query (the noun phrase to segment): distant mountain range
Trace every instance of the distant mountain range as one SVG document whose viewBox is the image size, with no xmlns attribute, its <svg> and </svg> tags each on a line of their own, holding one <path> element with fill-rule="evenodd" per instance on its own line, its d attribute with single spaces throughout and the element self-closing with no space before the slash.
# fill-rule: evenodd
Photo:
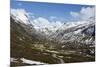
<svg viewBox="0 0 100 67">
<path fill-rule="evenodd" d="M 80 48 L 95 47 L 95 19 L 96 18 L 92 17 L 85 21 L 69 22 L 64 23 L 62 22 L 57 21 L 53 22 L 49 22 L 51 21 L 45 19 L 45 18 L 40 17 L 34 20 L 27 14 L 23 12 L 15 11 L 11 11 L 11 47 L 13 50 L 11 54 L 13 55 L 15 54 L 12 54 L 16 52 L 16 54 L 21 55 L 19 54 L 23 50 L 26 48 L 29 48 L 29 50 L 31 46 L 34 46 L 34 43 L 38 43 L 38 47 L 40 45 L 49 46 L 49 48 L 52 47 L 63 49 L 67 49 Z M 19 51 L 19 53 L 18 52 L 17 53 L 16 47 L 18 47 Z M 25 54 L 21 54 L 22 55 L 23 55 Z M 16 57 L 17 55 L 15 55 Z M 94 53 L 94 50 L 93 51 Z"/>
<path fill-rule="evenodd" d="M 45 19 L 45 18 L 40 17 L 34 20 L 30 19 L 31 15 L 30 17 L 27 13 L 23 12 L 15 11 L 11 11 L 11 16 L 14 21 L 24 27 L 25 30 L 26 28 L 27 32 L 32 34 L 33 37 L 34 35 L 35 34 L 39 34 L 39 36 L 41 36 L 45 37 L 50 40 L 58 41 L 60 43 L 75 42 L 83 44 L 93 44 L 94 46 L 95 42 L 95 38 L 94 40 L 95 36 L 95 18 L 92 17 L 85 21 L 71 22 L 67 22 L 65 23 L 57 21 L 53 22 L 49 22 L 51 21 Z M 27 30 L 28 27 L 29 30 Z M 35 33 L 33 32 L 35 31 Z"/>
<path fill-rule="evenodd" d="M 36 61 L 53 64 L 56 63 L 58 63 L 58 60 L 60 63 L 64 62 L 68 63 L 69 62 L 93 61 L 95 60 L 95 25 L 95 18 L 93 17 L 89 18 L 89 19 L 84 21 L 66 22 L 54 21 L 50 21 L 45 18 L 41 17 L 35 18 L 35 19 L 31 16 L 23 11 L 22 12 L 20 11 L 11 10 L 10 22 L 11 42 L 11 58 L 15 59 L 12 62 L 11 60 L 11 65 L 31 65 L 22 61 L 22 57 L 23 58 L 31 60 Z M 34 62 L 33 65 L 36 65 Z M 78 57 L 79 59 L 76 58 Z M 71 58 L 68 58 L 69 57 Z"/>
</svg>

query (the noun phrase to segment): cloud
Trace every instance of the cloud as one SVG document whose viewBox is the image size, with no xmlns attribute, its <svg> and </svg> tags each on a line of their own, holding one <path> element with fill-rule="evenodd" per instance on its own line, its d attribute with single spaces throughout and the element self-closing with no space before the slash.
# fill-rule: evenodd
<svg viewBox="0 0 100 67">
<path fill-rule="evenodd" d="M 52 19 L 56 19 L 58 18 L 54 16 L 50 16 L 50 19 L 54 20 Z"/>
<path fill-rule="evenodd" d="M 80 11 L 78 12 L 70 12 L 70 15 L 75 18 L 81 20 L 86 20 L 92 17 L 95 17 L 95 7 L 82 7 Z"/>
<path fill-rule="evenodd" d="M 33 20 L 33 22 L 34 26 L 42 28 L 49 27 L 47 28 L 51 28 L 55 26 L 56 27 L 58 27 L 62 25 L 61 21 L 52 21 L 52 22 L 47 19 L 42 17 L 39 17 Z"/>
<path fill-rule="evenodd" d="M 71 15 L 76 18 L 77 17 L 79 17 L 79 13 L 75 12 L 70 12 Z"/>
<path fill-rule="evenodd" d="M 48 26 L 50 23 L 48 20 L 42 17 L 39 17 L 33 20 L 35 25 L 42 28 Z"/>
</svg>

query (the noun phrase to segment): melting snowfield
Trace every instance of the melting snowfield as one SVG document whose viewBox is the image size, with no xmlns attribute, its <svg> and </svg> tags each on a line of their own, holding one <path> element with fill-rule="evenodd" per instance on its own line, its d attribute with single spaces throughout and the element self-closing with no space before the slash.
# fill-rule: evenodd
<svg viewBox="0 0 100 67">
<path fill-rule="evenodd" d="M 43 63 L 38 61 L 29 60 L 24 58 L 11 58 L 11 60 L 10 58 L 11 62 L 18 63 L 20 62 L 24 64 L 35 65 L 33 64 L 38 65 L 42 65 L 47 63 Z"/>
</svg>

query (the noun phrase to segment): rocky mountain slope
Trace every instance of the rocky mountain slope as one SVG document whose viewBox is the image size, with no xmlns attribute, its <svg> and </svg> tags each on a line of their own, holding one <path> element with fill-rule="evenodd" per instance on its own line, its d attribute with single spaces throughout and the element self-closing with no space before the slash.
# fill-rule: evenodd
<svg viewBox="0 0 100 67">
<path fill-rule="evenodd" d="M 34 20 L 30 19 L 31 16 L 23 12 L 19 13 L 21 12 L 15 11 L 11 11 L 11 44 L 11 57 L 18 58 L 24 58 L 31 59 L 37 61 L 41 61 L 47 63 L 60 63 L 55 61 L 54 62 L 54 58 L 56 60 L 60 60 L 64 62 L 69 62 L 65 60 L 66 55 L 64 54 L 70 54 L 71 52 L 71 55 L 67 55 L 73 58 L 71 59 L 66 59 L 73 62 L 77 62 L 82 60 L 83 61 L 91 61 L 90 57 L 91 58 L 92 56 L 92 60 L 94 60 L 95 50 L 95 19 L 92 17 L 85 21 L 70 22 L 66 22 L 66 23 L 56 21 L 54 22 L 50 22 L 50 21 L 43 18 L 39 18 L 36 20 Z M 81 60 L 76 60 L 76 54 L 79 55 Z M 42 57 L 47 57 L 44 59 L 38 58 L 40 57 L 40 53 Z M 63 56 L 63 58 L 59 58 L 62 56 Z M 74 61 L 71 60 L 74 58 Z M 87 59 L 87 57 L 88 56 L 89 59 Z M 52 56 L 50 55 L 51 53 L 52 55 Z M 33 57 L 36 56 L 38 57 Z M 86 56 L 86 57 L 82 57 L 85 56 Z M 74 51 L 74 55 L 73 53 Z M 45 21 L 47 22 L 44 22 Z"/>
</svg>

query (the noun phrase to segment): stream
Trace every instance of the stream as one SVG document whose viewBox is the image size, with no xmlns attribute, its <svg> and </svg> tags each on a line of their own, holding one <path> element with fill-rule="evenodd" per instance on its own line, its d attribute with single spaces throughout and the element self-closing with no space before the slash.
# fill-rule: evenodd
<svg viewBox="0 0 100 67">
<path fill-rule="evenodd" d="M 59 63 L 64 63 L 64 60 L 56 55 L 57 54 L 52 54 L 53 57 L 59 60 Z"/>
</svg>

